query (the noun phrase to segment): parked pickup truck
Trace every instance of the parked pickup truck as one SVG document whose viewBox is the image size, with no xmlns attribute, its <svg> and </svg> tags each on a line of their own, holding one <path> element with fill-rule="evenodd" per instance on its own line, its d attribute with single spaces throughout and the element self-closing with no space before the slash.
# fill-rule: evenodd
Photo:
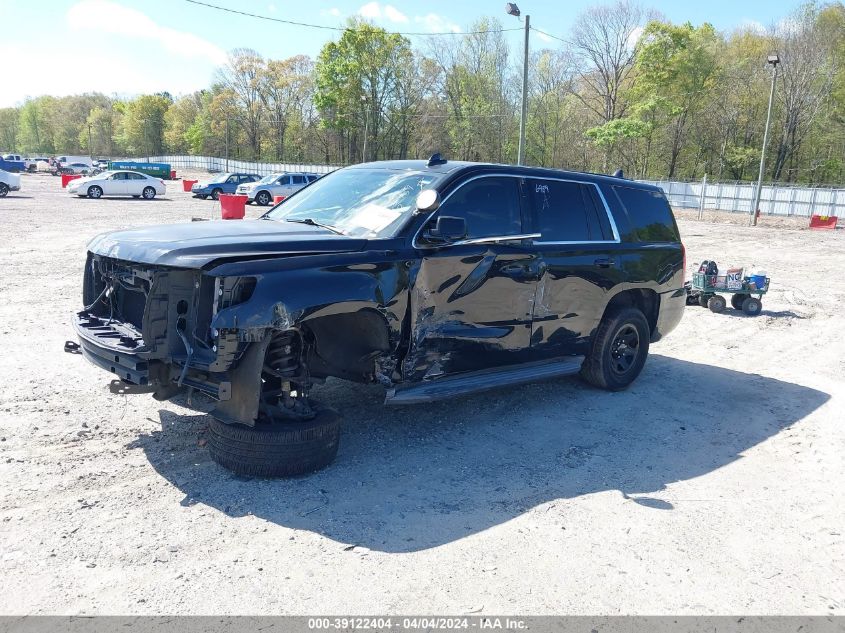
<svg viewBox="0 0 845 633">
<path fill-rule="evenodd" d="M 296 193 L 257 220 L 196 223 L 132 229 L 103 235 L 90 242 L 84 273 L 82 308 L 73 320 L 85 358 L 115 375 L 129 391 L 147 391 L 163 401 L 187 390 L 200 391 L 216 401 L 209 424 L 209 453 L 215 461 L 243 475 L 275 476 L 309 472 L 331 463 L 339 446 L 339 417 L 312 399 L 312 386 L 329 377 L 384 385 L 387 404 L 407 405 L 578 373 L 591 385 L 613 391 L 626 388 L 642 371 L 650 346 L 677 326 L 685 308 L 684 250 L 669 203 L 660 188 L 614 177 L 546 169 L 445 161 L 436 154 L 428 161 L 402 161 L 362 164 L 335 171 Z"/>
<path fill-rule="evenodd" d="M 26 161 L 19 155 L 12 154 L 8 154 L 0 158 L 0 169 L 10 172 L 15 173 L 26 171 L 27 167 Z"/>
</svg>

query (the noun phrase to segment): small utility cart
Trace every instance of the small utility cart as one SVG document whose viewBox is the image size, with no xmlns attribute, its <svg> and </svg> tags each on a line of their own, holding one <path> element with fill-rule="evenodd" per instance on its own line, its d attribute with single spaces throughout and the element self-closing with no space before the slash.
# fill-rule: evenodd
<svg viewBox="0 0 845 633">
<path fill-rule="evenodd" d="M 726 274 L 720 276 L 714 266 L 708 270 L 693 273 L 691 282 L 686 282 L 687 305 L 698 305 L 709 308 L 713 313 L 721 313 L 726 307 L 727 301 L 721 294 L 731 294 L 730 302 L 733 308 L 741 311 L 749 316 L 759 315 L 762 310 L 762 296 L 768 292 L 770 279 L 764 276 L 754 275 L 747 277 L 743 274 L 743 269 L 736 269 L 728 270 Z"/>
</svg>

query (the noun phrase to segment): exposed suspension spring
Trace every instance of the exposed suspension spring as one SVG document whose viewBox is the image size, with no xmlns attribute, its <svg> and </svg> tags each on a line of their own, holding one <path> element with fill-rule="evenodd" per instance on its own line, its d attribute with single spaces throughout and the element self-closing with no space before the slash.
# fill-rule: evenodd
<svg viewBox="0 0 845 633">
<path fill-rule="evenodd" d="M 274 334 L 266 354 L 266 365 L 271 369 L 273 374 L 280 378 L 290 380 L 295 378 L 300 374 L 302 343 L 301 334 L 294 329 Z"/>
</svg>

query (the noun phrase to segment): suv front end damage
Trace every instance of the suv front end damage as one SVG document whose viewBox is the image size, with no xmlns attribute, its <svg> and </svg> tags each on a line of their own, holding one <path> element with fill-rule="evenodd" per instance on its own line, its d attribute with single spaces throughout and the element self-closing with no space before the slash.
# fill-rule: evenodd
<svg viewBox="0 0 845 633">
<path fill-rule="evenodd" d="M 168 399 L 185 387 L 196 389 L 217 400 L 228 400 L 231 396 L 231 384 L 228 373 L 247 347 L 237 329 L 217 330 L 211 324 L 218 313 L 249 299 L 255 285 L 254 277 L 224 278 L 210 276 L 197 269 L 184 269 L 131 262 L 89 253 L 84 274 L 83 310 L 77 313 L 74 325 L 80 340 L 81 351 L 90 362 L 114 374 L 123 382 L 149 389 L 158 399 Z"/>
</svg>

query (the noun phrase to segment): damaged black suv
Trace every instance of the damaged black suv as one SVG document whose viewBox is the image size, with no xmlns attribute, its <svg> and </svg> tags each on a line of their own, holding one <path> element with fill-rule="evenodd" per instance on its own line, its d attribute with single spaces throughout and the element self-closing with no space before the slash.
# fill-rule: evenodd
<svg viewBox="0 0 845 633">
<path fill-rule="evenodd" d="M 677 326 L 684 310 L 684 251 L 670 206 L 661 189 L 621 178 L 547 169 L 446 161 L 435 155 L 431 160 L 368 163 L 336 171 L 300 190 L 257 220 L 201 222 L 136 229 L 102 235 L 91 242 L 84 274 L 83 309 L 74 319 L 83 355 L 138 391 L 148 391 L 162 401 L 190 389 L 213 398 L 208 446 L 215 461 L 241 474 L 265 476 L 290 475 L 314 470 L 330 463 L 338 451 L 339 416 L 311 399 L 312 386 L 330 377 L 385 385 L 387 404 L 406 405 L 579 372 L 591 384 L 611 391 L 626 388 L 642 370 L 650 345 Z"/>
</svg>

